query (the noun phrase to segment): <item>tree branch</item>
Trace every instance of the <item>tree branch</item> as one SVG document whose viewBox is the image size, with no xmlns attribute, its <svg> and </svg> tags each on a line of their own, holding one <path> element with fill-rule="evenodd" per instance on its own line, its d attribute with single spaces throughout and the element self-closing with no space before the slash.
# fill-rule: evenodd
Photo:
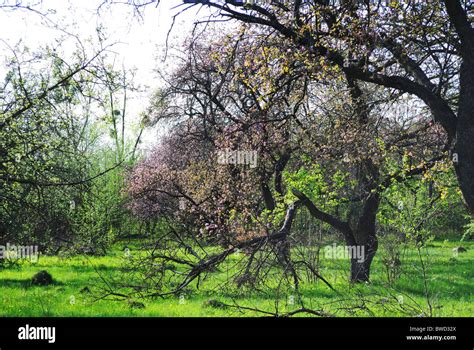
<svg viewBox="0 0 474 350">
<path fill-rule="evenodd" d="M 292 193 L 300 200 L 302 204 L 306 206 L 312 216 L 330 225 L 342 233 L 347 237 L 348 235 L 352 235 L 352 231 L 348 223 L 341 220 L 333 216 L 318 209 L 310 199 L 304 194 L 296 189 L 292 189 Z"/>
</svg>

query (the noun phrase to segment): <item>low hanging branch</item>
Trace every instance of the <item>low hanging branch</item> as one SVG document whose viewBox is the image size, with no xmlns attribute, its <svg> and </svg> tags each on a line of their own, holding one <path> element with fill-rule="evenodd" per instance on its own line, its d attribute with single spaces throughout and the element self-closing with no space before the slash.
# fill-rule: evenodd
<svg viewBox="0 0 474 350">
<path fill-rule="evenodd" d="M 281 228 L 275 233 L 250 239 L 236 244 L 220 253 L 201 260 L 194 265 L 187 263 L 185 264 L 191 266 L 190 270 L 186 275 L 184 279 L 176 289 L 170 292 L 160 293 L 162 292 L 145 295 L 148 297 L 162 297 L 162 296 L 175 294 L 181 291 L 203 273 L 214 270 L 213 269 L 218 265 L 224 261 L 229 256 L 234 253 L 243 249 L 252 249 L 255 251 L 259 249 L 267 243 L 276 243 L 285 239 L 290 232 L 291 226 L 295 217 L 297 208 L 301 203 L 299 200 L 289 205 L 284 222 Z M 331 290 L 336 291 L 329 282 L 320 275 L 316 274 Z"/>
</svg>

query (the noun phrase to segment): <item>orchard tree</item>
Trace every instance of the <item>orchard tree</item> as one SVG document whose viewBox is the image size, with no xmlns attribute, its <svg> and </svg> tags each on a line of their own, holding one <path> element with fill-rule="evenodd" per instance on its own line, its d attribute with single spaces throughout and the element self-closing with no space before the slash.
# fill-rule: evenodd
<svg viewBox="0 0 474 350">
<path fill-rule="evenodd" d="M 300 0 L 288 1 L 185 0 L 183 6 L 203 5 L 215 10 L 219 16 L 271 29 L 277 36 L 290 40 L 294 50 L 305 50 L 308 63 L 319 65 L 322 71 L 329 68 L 341 70 L 349 79 L 379 85 L 390 91 L 394 90 L 415 96 L 424 102 L 429 109 L 434 121 L 442 126 L 448 136 L 446 148 L 450 150 L 453 163 L 466 204 L 474 213 L 474 156 L 472 140 L 474 136 L 474 102 L 472 98 L 474 87 L 474 30 L 472 26 L 473 10 L 471 2 L 459 0 L 421 1 L 360 1 L 344 0 L 338 1 L 316 0 L 304 1 Z"/>
<path fill-rule="evenodd" d="M 304 50 L 283 50 L 289 43 L 284 41 L 268 41 L 268 32 L 244 27 L 235 36 L 231 34 L 216 40 L 191 40 L 180 67 L 170 76 L 165 78 L 170 86 L 158 92 L 150 109 L 150 119 L 172 121 L 172 137 L 164 140 L 153 154 L 133 171 L 128 191 L 134 213 L 149 216 L 166 216 L 177 220 L 187 238 L 209 239 L 229 248 L 214 256 L 192 254 L 191 261 L 180 262 L 192 267 L 180 288 L 184 287 L 208 269 L 240 249 L 246 249 L 253 258 L 260 251 L 273 246 L 276 262 L 292 279 L 293 285 L 298 286 L 298 270 L 305 262 L 292 260 L 291 245 L 294 235 L 291 229 L 294 218 L 302 207 L 306 207 L 310 214 L 343 236 L 348 246 L 364 246 L 366 257 L 363 262 L 354 257 L 351 261 L 351 282 L 369 281 L 371 262 L 377 250 L 376 216 L 385 189 L 394 183 L 422 174 L 443 158 L 443 132 L 418 114 L 404 114 L 403 118 L 382 118 L 383 107 L 398 101 L 377 88 L 362 85 L 337 70 L 318 76 L 318 71 L 300 62 L 305 58 Z M 217 162 L 217 153 L 223 150 L 254 150 L 258 159 L 255 168 Z M 242 273 L 242 279 L 249 278 L 250 266 L 258 265 L 258 259 L 251 258 Z M 174 261 L 181 255 L 177 250 L 174 256 L 158 256 Z M 187 204 L 175 214 L 181 198 Z"/>
</svg>

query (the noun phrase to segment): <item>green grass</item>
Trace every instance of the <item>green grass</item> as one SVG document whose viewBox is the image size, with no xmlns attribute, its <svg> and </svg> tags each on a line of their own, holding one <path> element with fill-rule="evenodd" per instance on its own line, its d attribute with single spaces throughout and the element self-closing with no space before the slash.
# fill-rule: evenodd
<svg viewBox="0 0 474 350">
<path fill-rule="evenodd" d="M 214 287 L 227 279 L 226 266 L 221 266 L 218 272 L 212 273 L 198 291 L 194 285 L 183 299 L 176 297 L 158 299 L 136 300 L 145 304 L 143 309 L 131 308 L 127 301 L 100 300 L 95 302 L 88 292 L 80 292 L 85 286 L 95 292 L 102 282 L 98 275 L 124 278 L 122 245 L 118 245 L 107 257 L 76 256 L 63 258 L 52 256 L 42 256 L 37 263 L 22 263 L 17 266 L 0 269 L 0 316 L 77 316 L 81 317 L 94 316 L 191 316 L 255 316 L 259 313 L 232 308 L 220 308 L 206 305 L 206 301 L 213 299 L 229 304 L 237 303 L 249 307 L 275 311 L 275 295 L 271 293 L 264 294 L 235 288 L 225 292 Z M 302 281 L 301 292 L 306 307 L 324 310 L 339 316 L 427 316 L 429 311 L 418 253 L 415 248 L 407 248 L 402 255 L 402 274 L 392 285 L 388 285 L 381 259 L 383 252 L 379 252 L 373 263 L 371 284 L 350 285 L 347 281 L 348 261 L 323 259 L 321 274 L 326 277 L 339 293 L 334 292 L 321 282 L 311 283 Z M 453 259 L 452 248 L 461 244 L 455 241 L 436 241 L 430 243 L 423 253 L 427 264 L 429 293 L 433 316 L 474 316 L 474 311 L 474 242 L 462 242 L 468 251 Z M 53 276 L 55 284 L 44 287 L 32 286 L 29 282 L 32 276 L 40 270 L 46 270 Z M 290 311 L 299 307 L 291 304 L 291 295 L 295 294 L 290 290 L 280 292 L 279 312 Z M 239 259 L 233 256 L 227 263 L 228 268 Z M 403 311 L 401 306 L 405 307 L 409 311 Z"/>
</svg>

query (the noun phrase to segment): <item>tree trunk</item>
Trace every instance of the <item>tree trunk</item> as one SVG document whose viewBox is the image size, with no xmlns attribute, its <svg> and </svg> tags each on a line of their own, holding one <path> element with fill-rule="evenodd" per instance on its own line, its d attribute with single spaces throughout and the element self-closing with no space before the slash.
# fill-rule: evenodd
<svg viewBox="0 0 474 350">
<path fill-rule="evenodd" d="M 464 200 L 472 215 L 474 215 L 474 125 L 469 128 L 470 129 L 460 130 L 459 129 L 456 147 L 456 153 L 453 155 L 457 157 L 458 161 L 454 163 L 459 184 Z"/>
<path fill-rule="evenodd" d="M 461 190 L 465 201 L 472 215 L 474 212 L 474 62 L 470 64 L 464 62 L 461 66 L 460 83 L 460 99 L 459 104 L 455 151 L 453 154 L 453 161 Z"/>
<path fill-rule="evenodd" d="M 363 254 L 362 258 L 351 256 L 351 272 L 350 281 L 354 283 L 359 282 L 367 282 L 370 278 L 370 268 L 374 257 L 378 248 L 378 241 L 376 235 L 376 216 L 380 202 L 380 195 L 376 192 L 370 194 L 364 205 L 363 211 L 359 219 L 356 230 L 354 230 L 354 237 L 357 246 Z"/>
<path fill-rule="evenodd" d="M 378 242 L 376 236 L 373 236 L 369 242 L 364 247 L 364 254 L 363 259 L 359 259 L 356 257 L 351 257 L 351 270 L 350 279 L 351 283 L 368 282 L 370 278 L 370 270 L 373 259 L 377 251 L 378 246 Z"/>
</svg>

